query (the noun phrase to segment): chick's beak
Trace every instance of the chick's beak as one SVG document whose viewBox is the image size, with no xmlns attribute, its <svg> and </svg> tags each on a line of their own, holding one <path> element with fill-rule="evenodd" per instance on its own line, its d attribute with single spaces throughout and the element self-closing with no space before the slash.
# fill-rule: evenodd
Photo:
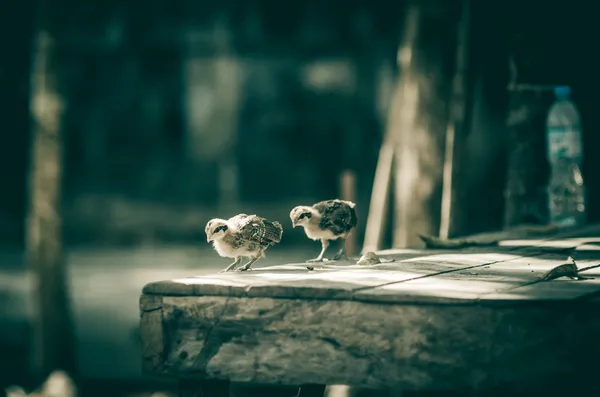
<svg viewBox="0 0 600 397">
<path fill-rule="evenodd" d="M 207 243 L 213 242 L 211 241 L 213 240 L 209 237 L 207 237 Z"/>
<path fill-rule="evenodd" d="M 296 227 L 296 223 L 295 220 L 292 220 L 293 229 L 294 228 Z"/>
</svg>

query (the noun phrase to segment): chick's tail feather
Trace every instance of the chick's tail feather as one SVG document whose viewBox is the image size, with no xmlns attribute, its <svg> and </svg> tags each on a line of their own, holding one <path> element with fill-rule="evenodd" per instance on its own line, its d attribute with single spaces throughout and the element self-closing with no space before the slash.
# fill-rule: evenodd
<svg viewBox="0 0 600 397">
<path fill-rule="evenodd" d="M 273 221 L 275 222 L 272 222 L 273 226 L 278 230 L 278 242 L 281 241 L 283 232 L 283 228 L 281 224 L 277 221 Z"/>
<path fill-rule="evenodd" d="M 271 222 L 273 221 L 263 220 L 267 232 L 268 238 L 275 243 L 276 243 L 280 242 L 282 237 L 283 229 L 282 225 L 279 222 L 275 221 Z"/>
</svg>

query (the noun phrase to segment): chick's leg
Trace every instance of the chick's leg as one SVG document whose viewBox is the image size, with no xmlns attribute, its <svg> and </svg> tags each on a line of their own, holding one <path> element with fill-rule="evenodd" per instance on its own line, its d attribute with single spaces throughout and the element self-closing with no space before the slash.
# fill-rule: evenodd
<svg viewBox="0 0 600 397">
<path fill-rule="evenodd" d="M 324 239 L 322 240 L 321 241 L 322 245 L 322 249 L 318 257 L 313 259 L 308 260 L 307 262 L 322 262 L 324 257 L 324 255 L 329 245 L 329 241 Z"/>
<path fill-rule="evenodd" d="M 241 267 L 236 270 L 238 271 L 246 271 L 250 269 L 250 267 L 262 256 L 256 256 L 251 259 L 245 264 Z"/>
<path fill-rule="evenodd" d="M 346 238 L 340 238 L 340 241 L 341 247 L 334 257 L 333 256 L 333 260 L 345 260 L 350 259 L 347 257 L 346 250 Z"/>
<path fill-rule="evenodd" d="M 241 262 L 242 257 L 236 257 L 233 263 L 231 263 L 228 267 L 221 271 L 221 273 L 230 271 L 232 269 Z"/>
</svg>

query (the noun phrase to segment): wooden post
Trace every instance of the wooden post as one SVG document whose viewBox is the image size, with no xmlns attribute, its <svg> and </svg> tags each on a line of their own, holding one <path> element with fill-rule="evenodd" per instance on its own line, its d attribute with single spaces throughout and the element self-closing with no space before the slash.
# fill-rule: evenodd
<svg viewBox="0 0 600 397">
<path fill-rule="evenodd" d="M 67 278 L 62 249 L 61 228 L 60 190 L 62 175 L 62 154 L 61 123 L 63 104 L 59 89 L 55 31 L 51 29 L 52 25 L 50 19 L 55 12 L 46 0 L 39 11 L 40 17 L 36 42 L 32 82 L 31 110 L 34 121 L 30 176 L 30 208 L 27 227 L 27 245 L 28 259 L 33 272 L 34 284 L 34 308 L 32 354 L 32 371 L 34 376 L 40 380 L 45 378 L 52 370 L 62 369 L 72 375 L 75 370 L 75 356 L 72 318 L 70 310 Z"/>
<path fill-rule="evenodd" d="M 452 4 L 442 1 L 423 2 L 411 1 L 407 6 L 404 28 L 403 42 L 398 52 L 399 76 L 389 112 L 385 141 L 381 150 L 374 183 L 363 251 L 377 250 L 381 241 L 389 182 L 388 174 L 394 174 L 394 221 L 393 246 L 397 248 L 420 244 L 418 233 L 433 234 L 438 233 L 441 197 L 443 146 L 447 112 L 446 107 L 446 73 L 443 67 L 443 45 L 426 34 L 422 34 L 431 28 L 442 29 L 453 25 L 444 20 Z"/>
<path fill-rule="evenodd" d="M 344 170 L 341 175 L 340 182 L 341 198 L 356 203 L 356 175 L 353 171 L 349 170 Z M 357 252 L 356 248 L 357 244 L 357 240 L 356 231 L 355 231 L 349 235 L 346 240 L 346 251 L 348 256 L 354 256 Z"/>
<path fill-rule="evenodd" d="M 406 123 L 403 123 L 410 114 L 406 114 L 406 95 L 410 93 L 406 86 L 406 76 L 410 71 L 410 64 L 415 44 L 419 19 L 419 11 L 416 5 L 410 3 L 405 19 L 403 41 L 399 48 L 397 61 L 402 78 L 396 80 L 396 85 L 388 111 L 388 115 L 386 135 L 380 151 L 372 191 L 363 247 L 363 252 L 380 250 L 386 224 L 387 213 L 389 202 L 389 193 L 394 168 L 394 164 L 397 148 L 400 144 L 400 134 Z M 397 188 L 395 197 L 396 201 L 395 211 L 399 211 L 399 197 Z M 414 111 L 413 107 L 409 107 L 408 112 Z M 409 100 L 415 97 L 409 95 Z M 396 184 L 400 181 L 396 180 Z"/>
<path fill-rule="evenodd" d="M 440 225 L 439 236 L 444 239 L 458 235 L 464 234 L 464 225 L 466 218 L 464 205 L 466 201 L 464 195 L 466 184 L 462 183 L 459 174 L 465 159 L 464 149 L 466 142 L 467 125 L 466 124 L 469 83 L 468 78 L 470 39 L 470 19 L 471 5 L 470 0 L 463 0 L 461 14 L 457 31 L 457 40 L 456 67 L 453 82 L 449 118 L 446 130 L 445 155 L 444 159 Z"/>
<path fill-rule="evenodd" d="M 371 196 L 363 246 L 362 252 L 375 251 L 381 249 L 384 231 L 387 225 L 387 216 L 389 201 L 389 191 L 391 182 L 394 152 L 394 144 L 384 142 L 380 150 Z"/>
</svg>

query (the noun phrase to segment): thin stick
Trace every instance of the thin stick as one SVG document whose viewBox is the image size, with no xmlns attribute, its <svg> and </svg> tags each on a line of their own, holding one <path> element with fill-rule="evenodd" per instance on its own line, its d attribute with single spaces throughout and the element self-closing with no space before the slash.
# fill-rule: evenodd
<svg viewBox="0 0 600 397">
<path fill-rule="evenodd" d="M 416 121 L 420 95 L 420 86 L 414 68 L 414 54 L 416 47 L 421 17 L 421 10 L 417 2 L 409 2 L 405 19 L 404 40 L 398 52 L 398 63 L 400 74 L 397 86 L 397 101 L 394 105 L 390 119 L 394 122 L 388 127 L 396 143 L 394 179 L 395 183 L 394 196 L 394 219 L 392 243 L 394 247 L 405 247 L 409 239 L 409 232 L 413 210 L 412 196 L 419 174 L 418 155 L 409 144 L 410 136 L 415 133 Z"/>
<path fill-rule="evenodd" d="M 342 172 L 340 179 L 341 198 L 352 202 L 356 202 L 356 177 L 355 172 L 350 170 L 346 170 Z M 352 256 L 356 254 L 357 250 L 357 243 L 356 230 L 347 237 L 346 242 L 346 248 L 347 256 Z"/>
<path fill-rule="evenodd" d="M 376 251 L 380 249 L 382 242 L 383 233 L 385 229 L 387 221 L 386 215 L 389 202 L 389 192 L 391 181 L 394 153 L 394 143 L 384 143 L 380 150 L 371 197 L 362 252 L 372 251 Z"/>
<path fill-rule="evenodd" d="M 463 0 L 461 17 L 458 24 L 457 39 L 456 66 L 453 82 L 453 89 L 450 107 L 450 115 L 446 130 L 445 154 L 443 172 L 440 228 L 439 232 L 440 238 L 447 239 L 458 227 L 456 217 L 461 216 L 456 207 L 459 200 L 455 177 L 460 167 L 457 162 L 461 153 L 456 153 L 464 143 L 464 139 L 460 139 L 464 132 L 466 113 L 467 75 L 469 48 L 470 14 L 470 0 Z"/>
</svg>

